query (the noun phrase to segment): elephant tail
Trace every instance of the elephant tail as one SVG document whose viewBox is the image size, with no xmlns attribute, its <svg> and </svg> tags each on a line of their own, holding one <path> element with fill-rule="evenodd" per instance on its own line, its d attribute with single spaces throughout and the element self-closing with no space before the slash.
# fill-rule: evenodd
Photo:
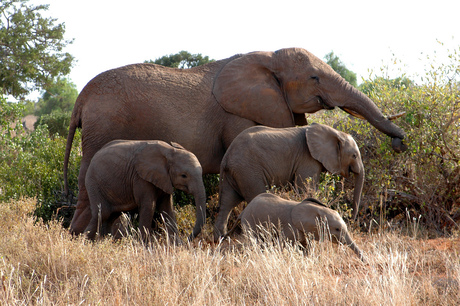
<svg viewBox="0 0 460 306">
<path fill-rule="evenodd" d="M 81 93 L 77 98 L 71 117 L 67 139 L 63 168 L 64 182 L 64 191 L 66 196 L 70 195 L 69 194 L 68 173 L 68 167 L 70 156 L 73 140 L 75 133 L 77 128 L 82 128 L 81 119 L 82 106 L 83 104 L 81 100 Z"/>
</svg>

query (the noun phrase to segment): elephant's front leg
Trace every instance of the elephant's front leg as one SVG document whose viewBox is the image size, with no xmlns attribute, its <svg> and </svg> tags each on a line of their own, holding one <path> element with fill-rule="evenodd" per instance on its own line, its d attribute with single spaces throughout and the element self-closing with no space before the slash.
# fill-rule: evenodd
<svg viewBox="0 0 460 306">
<path fill-rule="evenodd" d="M 134 189 L 135 202 L 137 203 L 139 212 L 139 231 L 140 229 L 142 239 L 146 242 L 146 238 L 150 235 L 152 227 L 152 222 L 155 209 L 159 196 L 159 192 L 157 188 L 149 183 L 145 181 L 136 182 Z"/>
<path fill-rule="evenodd" d="M 141 236 L 144 241 L 147 241 L 147 237 L 151 234 L 151 228 L 155 207 L 156 202 L 154 198 L 148 199 L 150 200 L 145 199 L 140 206 L 139 211 L 139 229 L 141 233 Z"/>
<path fill-rule="evenodd" d="M 163 193 L 158 199 L 157 204 L 157 208 L 161 215 L 165 223 L 166 230 L 169 237 L 177 245 L 184 244 L 180 238 L 178 229 L 177 224 L 175 212 L 173 207 L 172 194 Z"/>
</svg>

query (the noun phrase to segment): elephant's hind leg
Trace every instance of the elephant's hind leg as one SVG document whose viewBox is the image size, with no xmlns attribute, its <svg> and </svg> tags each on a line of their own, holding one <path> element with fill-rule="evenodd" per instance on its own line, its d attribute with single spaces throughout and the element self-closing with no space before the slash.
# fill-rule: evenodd
<svg viewBox="0 0 460 306">
<path fill-rule="evenodd" d="M 91 218 L 89 223 L 85 230 L 88 239 L 93 240 L 96 236 L 97 232 L 102 237 L 108 234 L 109 228 L 108 221 L 110 221 L 110 212 L 105 205 L 101 203 L 102 204 L 95 205 L 95 207 L 91 207 Z M 100 203 L 99 201 L 94 203 Z"/>
<path fill-rule="evenodd" d="M 97 217 L 95 218 L 91 218 L 91 219 L 88 225 L 85 230 L 86 236 L 88 239 L 93 240 L 94 240 L 95 237 L 97 232 L 98 221 Z"/>
<path fill-rule="evenodd" d="M 216 241 L 227 232 L 227 225 L 230 214 L 233 208 L 237 206 L 243 199 L 234 189 L 230 187 L 228 183 L 223 182 L 221 190 L 219 196 L 219 203 L 218 214 L 215 222 L 214 231 L 214 240 Z"/>
<path fill-rule="evenodd" d="M 89 239 L 94 239 L 98 231 L 100 236 L 105 236 L 108 232 L 107 223 L 110 219 L 112 212 L 112 207 L 111 203 L 106 200 L 104 196 L 100 192 L 98 186 L 90 179 L 88 183 L 89 188 L 87 189 L 89 202 L 87 208 L 89 212 L 89 222 L 84 222 L 88 224 L 85 230 Z"/>
<path fill-rule="evenodd" d="M 75 212 L 71 222 L 70 228 L 70 232 L 77 235 L 83 233 L 88 224 L 91 219 L 91 213 L 90 202 L 85 183 L 86 172 L 90 162 L 82 159 L 80 169 L 78 180 L 78 188 L 79 186 L 78 198 Z"/>
</svg>

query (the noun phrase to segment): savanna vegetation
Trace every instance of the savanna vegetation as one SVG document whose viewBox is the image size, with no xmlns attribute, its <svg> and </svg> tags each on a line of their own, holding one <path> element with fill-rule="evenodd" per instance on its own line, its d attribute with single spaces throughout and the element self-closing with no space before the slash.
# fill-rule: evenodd
<svg viewBox="0 0 460 306">
<path fill-rule="evenodd" d="M 270 191 L 295 200 L 313 196 L 340 212 L 350 227 L 353 236 L 368 260 L 363 264 L 346 246 L 312 242 L 307 255 L 297 246 L 280 247 L 278 243 L 264 245 L 244 235 L 218 244 L 211 243 L 213 225 L 217 207 L 217 175 L 205 175 L 208 197 L 208 219 L 204 232 L 193 243 L 176 246 L 169 244 L 161 229 L 149 242 L 140 242 L 134 218 L 130 219 L 133 234 L 118 241 L 107 239 L 91 243 L 82 237 L 71 237 L 67 230 L 76 200 L 78 171 L 81 157 L 80 132 L 76 133 L 69 168 L 70 197 L 64 197 L 62 169 L 68 122 L 77 92 L 73 83 L 64 77 L 70 70 L 73 58 L 62 50 L 71 40 L 64 40 L 64 25 L 40 16 L 47 6 L 29 6 L 25 0 L 10 0 L 0 5 L 0 234 L 0 305 L 43 304 L 176 304 L 356 304 L 377 305 L 414 304 L 455 305 L 460 298 L 460 48 L 449 50 L 447 59 L 428 58 L 424 75 L 405 75 L 402 71 L 399 78 L 389 78 L 385 73 L 389 67 L 361 82 L 359 89 L 368 95 L 386 115 L 394 115 L 394 121 L 406 131 L 408 151 L 398 154 L 391 150 L 390 139 L 362 120 L 351 117 L 339 109 L 310 115 L 308 121 L 327 124 L 353 135 L 360 148 L 366 171 L 366 178 L 360 212 L 357 221 L 351 220 L 352 181 L 325 173 L 318 188 L 294 189 L 273 186 Z M 175 193 L 178 226 L 185 239 L 194 224 L 195 209 L 191 198 L 182 193 Z M 190 68 L 213 60 L 201 55 L 182 51 L 150 62 L 182 68 Z M 324 59 L 350 82 L 357 80 L 332 51 Z M 41 116 L 33 131 L 23 129 L 21 119 L 26 113 Z M 42 89 L 40 100 L 32 103 L 24 98 L 31 89 Z M 45 61 L 49 66 L 35 64 L 45 53 L 55 56 Z M 26 70 L 11 75 L 12 67 L 21 67 Z M 244 203 L 235 210 L 232 221 L 244 207 Z M 40 44 L 44 32 L 49 45 Z M 12 96 L 20 102 L 6 102 Z M 19 57 L 21 49 L 28 51 Z"/>
<path fill-rule="evenodd" d="M 244 236 L 216 245 L 212 244 L 212 226 L 216 211 L 217 195 L 208 188 L 208 221 L 204 232 L 192 245 L 174 246 L 167 244 L 161 230 L 149 243 L 140 242 L 134 226 L 131 235 L 116 242 L 108 239 L 92 243 L 81 237 L 71 238 L 65 227 L 72 214 L 72 201 L 62 196 L 62 164 L 65 140 L 60 133 L 52 134 L 46 124 L 39 124 L 34 132 L 25 132 L 17 121 L 22 115 L 22 106 L 1 100 L 0 185 L 0 230 L 3 234 L 0 243 L 1 302 L 8 304 L 142 304 L 310 304 L 421 304 L 454 305 L 460 297 L 459 165 L 460 91 L 458 80 L 460 58 L 457 50 L 450 50 L 450 64 L 431 64 L 419 81 L 404 75 L 396 79 L 378 77 L 364 81 L 359 88 L 370 96 L 386 114 L 406 113 L 394 120 L 407 131 L 406 143 L 410 149 L 398 155 L 390 149 L 390 140 L 364 121 L 350 117 L 340 110 L 310 115 L 309 121 L 329 124 L 354 136 L 360 148 L 366 169 L 366 181 L 358 221 L 350 221 L 351 182 L 334 175 L 324 175 L 318 190 L 297 191 L 273 186 L 271 191 L 296 200 L 309 196 L 314 196 L 339 211 L 348 222 L 355 240 L 365 253 L 368 262 L 362 263 L 347 247 L 313 242 L 307 256 L 296 247 L 281 248 L 275 243 L 261 248 L 258 242 Z M 194 222 L 193 200 L 176 196 L 179 228 L 184 236 L 189 233 Z M 80 154 L 78 134 L 71 158 L 70 181 L 72 190 L 76 193 Z M 210 176 L 209 188 L 216 187 L 215 176 Z M 244 202 L 234 215 L 244 207 Z"/>
<path fill-rule="evenodd" d="M 0 305 L 91 305 L 95 304 L 112 305 L 302 305 L 314 304 L 337 305 L 456 305 L 460 297 L 460 246 L 458 238 L 418 239 L 419 224 L 406 217 L 404 227 L 392 230 L 382 229 L 366 233 L 354 232 L 354 238 L 367 256 L 367 263 L 363 263 L 345 246 L 334 246 L 326 241 L 322 243 L 312 242 L 307 256 L 296 246 L 281 248 L 279 244 L 268 244 L 263 247 L 253 239 L 210 245 L 204 240 L 197 240 L 192 245 L 176 246 L 166 243 L 163 236 L 157 236 L 147 243 L 141 243 L 136 233 L 116 242 L 106 239 L 93 243 L 82 237 L 71 237 L 58 221 L 38 222 L 29 214 L 36 207 L 34 198 L 1 203 L 0 209 L 0 230 L 5 234 L 0 236 Z"/>
</svg>

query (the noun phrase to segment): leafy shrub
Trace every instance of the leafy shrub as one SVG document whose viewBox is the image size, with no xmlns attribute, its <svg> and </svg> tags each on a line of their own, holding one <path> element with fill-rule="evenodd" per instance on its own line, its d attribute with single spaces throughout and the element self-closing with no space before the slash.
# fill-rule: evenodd
<svg viewBox="0 0 460 306">
<path fill-rule="evenodd" d="M 30 134 L 22 130 L 22 126 L 18 124 L 21 112 L 21 104 L 9 104 L 2 100 L 0 119 L 2 123 L 0 134 L 0 184 L 1 188 L 0 197 L 1 202 L 24 197 L 35 197 L 37 201 L 37 207 L 34 214 L 48 222 L 63 203 L 62 191 L 63 187 L 63 163 L 66 141 L 63 137 L 50 138 L 47 125 L 40 125 Z M 69 182 L 71 189 L 76 189 L 79 165 L 81 156 L 79 149 L 73 149 L 71 156 L 69 174 Z M 74 148 L 79 148 L 81 136 L 78 132 L 74 141 Z M 16 123 L 16 133 L 10 133 L 11 123 Z"/>
<path fill-rule="evenodd" d="M 50 114 L 43 115 L 38 119 L 34 125 L 35 129 L 40 125 L 46 125 L 49 132 L 50 137 L 62 136 L 67 139 L 69 124 L 70 126 L 71 111 L 66 112 L 58 110 L 60 111 L 55 111 Z"/>
</svg>

